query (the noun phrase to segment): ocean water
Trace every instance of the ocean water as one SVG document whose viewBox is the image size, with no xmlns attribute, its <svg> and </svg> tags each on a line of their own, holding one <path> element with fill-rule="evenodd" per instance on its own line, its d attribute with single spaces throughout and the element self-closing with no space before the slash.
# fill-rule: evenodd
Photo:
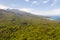
<svg viewBox="0 0 60 40">
<path fill-rule="evenodd" d="M 60 16 L 51 16 L 50 18 L 54 19 L 55 20 L 60 20 Z"/>
</svg>

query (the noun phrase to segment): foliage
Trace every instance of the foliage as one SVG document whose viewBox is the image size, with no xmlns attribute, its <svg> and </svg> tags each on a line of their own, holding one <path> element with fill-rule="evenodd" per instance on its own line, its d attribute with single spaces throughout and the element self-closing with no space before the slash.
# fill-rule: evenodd
<svg viewBox="0 0 60 40">
<path fill-rule="evenodd" d="M 16 14 L 12 12 L 8 12 L 4 10 L 1 11 L 0 9 L 0 17 L 3 16 L 0 20 L 0 40 L 60 40 L 60 22 L 53 20 L 49 20 L 42 18 L 44 17 L 39 17 L 34 15 L 30 15 L 29 13 L 28 17 L 25 13 L 22 17 L 20 14 Z M 2 13 L 2 14 L 1 15 L 1 13 Z"/>
</svg>

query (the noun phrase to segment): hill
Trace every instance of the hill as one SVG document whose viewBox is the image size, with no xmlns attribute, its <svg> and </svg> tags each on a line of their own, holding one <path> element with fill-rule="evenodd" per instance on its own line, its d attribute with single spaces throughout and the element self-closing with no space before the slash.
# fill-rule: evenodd
<svg viewBox="0 0 60 40">
<path fill-rule="evenodd" d="M 59 22 L 55 20 L 54 20 L 45 19 L 50 17 L 40 16 L 34 15 L 29 13 L 20 11 L 18 13 L 18 10 L 4 10 L 0 9 L 0 40 L 60 40 L 60 22 Z"/>
</svg>

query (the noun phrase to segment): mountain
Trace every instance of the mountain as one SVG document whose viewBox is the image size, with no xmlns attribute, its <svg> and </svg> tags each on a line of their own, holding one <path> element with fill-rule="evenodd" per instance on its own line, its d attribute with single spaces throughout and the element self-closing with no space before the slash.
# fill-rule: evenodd
<svg viewBox="0 0 60 40">
<path fill-rule="evenodd" d="M 22 15 L 29 15 L 36 16 L 40 17 L 38 16 L 45 18 L 46 19 L 50 19 L 48 20 L 54 19 L 52 17 L 54 16 L 44 16 L 38 15 L 40 16 L 36 15 L 26 12 L 21 11 L 17 9 L 7 9 L 7 11 L 14 12 L 15 13 L 19 13 L 20 15 L 24 14 Z"/>
<path fill-rule="evenodd" d="M 45 16 L 47 17 L 43 16 L 40 16 L 31 14 L 26 12 L 20 11 L 18 13 L 18 10 L 14 10 L 8 9 L 10 10 L 4 10 L 0 9 L 0 40 L 60 40 L 60 21 L 52 20 L 46 18 L 51 18 L 49 17 Z"/>
<path fill-rule="evenodd" d="M 22 14 L 27 14 L 27 12 L 24 12 L 17 9 L 8 9 L 6 10 L 12 12 Z M 30 13 L 29 12 L 29 14 L 30 14 Z"/>
</svg>

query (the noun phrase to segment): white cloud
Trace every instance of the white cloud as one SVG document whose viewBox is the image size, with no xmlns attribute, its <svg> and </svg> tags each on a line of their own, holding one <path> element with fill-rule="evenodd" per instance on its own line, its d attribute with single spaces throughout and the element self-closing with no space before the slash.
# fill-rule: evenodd
<svg viewBox="0 0 60 40">
<path fill-rule="evenodd" d="M 9 8 L 11 9 L 13 9 L 9 7 L 4 5 L 0 4 L 0 9 L 5 9 L 5 10 Z"/>
<path fill-rule="evenodd" d="M 29 8 L 23 8 L 19 9 L 19 10 L 27 12 L 30 12 L 31 13 L 33 9 Z"/>
<path fill-rule="evenodd" d="M 39 15 L 49 16 L 60 15 L 60 9 L 53 9 L 53 10 L 42 12 L 35 12 L 35 14 Z M 37 13 L 38 13 L 39 14 L 37 14 Z"/>
<path fill-rule="evenodd" d="M 60 15 L 60 9 L 55 9 L 47 11 L 40 12 L 35 10 L 36 9 L 28 8 L 23 8 L 19 9 L 19 10 L 32 13 L 33 14 L 40 15 L 49 16 Z M 8 8 L 13 9 L 4 5 L 0 5 L 0 9 L 6 9 Z"/>
<path fill-rule="evenodd" d="M 38 2 L 37 1 L 33 1 L 32 4 L 37 4 Z"/>
<path fill-rule="evenodd" d="M 5 9 L 10 8 L 4 5 L 0 5 L 0 9 Z"/>
<path fill-rule="evenodd" d="M 38 15 L 49 16 L 55 16 L 53 15 L 57 16 L 55 15 L 60 15 L 60 9 L 55 9 L 47 11 L 39 12 L 33 9 L 29 8 L 21 8 L 23 9 L 19 9 L 19 10 L 32 13 L 33 14 Z"/>
<path fill-rule="evenodd" d="M 24 1 L 29 2 L 31 0 L 26 0 Z"/>
<path fill-rule="evenodd" d="M 50 5 L 53 6 L 56 4 L 57 0 L 54 0 L 52 4 Z"/>
<path fill-rule="evenodd" d="M 45 4 L 49 2 L 49 0 L 46 0 L 41 3 L 44 3 Z"/>
<path fill-rule="evenodd" d="M 50 1 L 52 1 L 51 6 L 54 6 L 58 0 L 44 0 L 46 1 L 41 2 L 45 4 L 49 2 Z"/>
</svg>

